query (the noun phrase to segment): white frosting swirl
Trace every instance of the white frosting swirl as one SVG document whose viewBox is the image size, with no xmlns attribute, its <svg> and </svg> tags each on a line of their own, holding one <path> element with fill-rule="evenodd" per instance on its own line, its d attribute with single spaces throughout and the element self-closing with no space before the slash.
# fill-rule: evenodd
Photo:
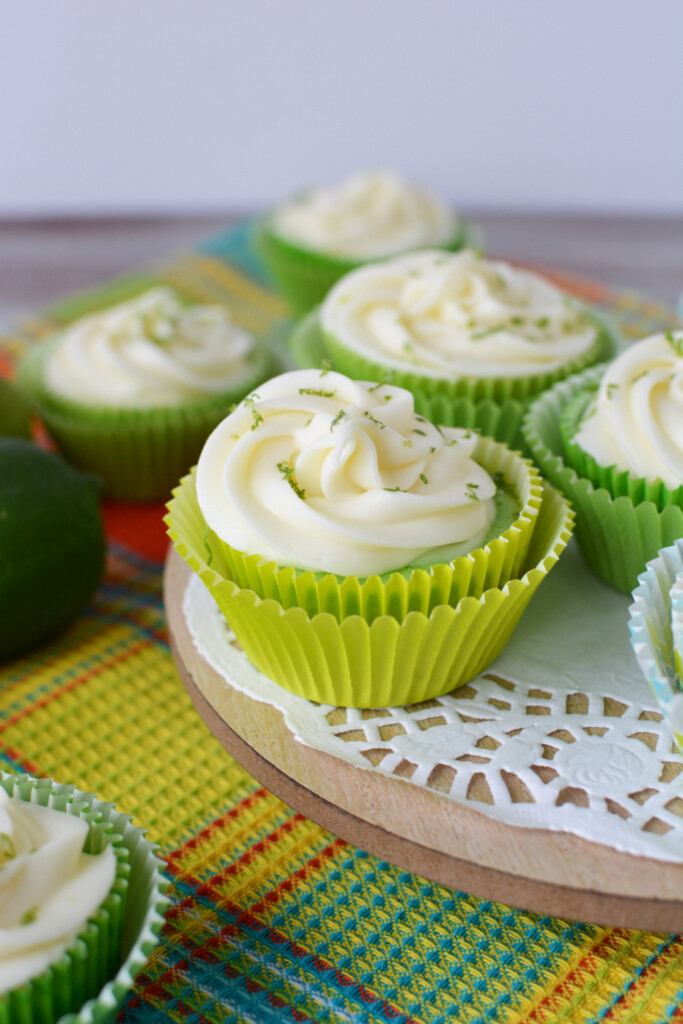
<svg viewBox="0 0 683 1024">
<path fill-rule="evenodd" d="M 427 376 L 454 378 L 519 377 L 550 372 L 585 354 L 597 339 L 596 328 L 567 296 L 549 282 L 531 272 L 515 268 L 506 263 L 485 260 L 471 250 L 452 253 L 437 251 L 421 252 L 355 270 L 340 280 L 324 300 L 320 313 L 323 330 L 362 356 L 377 359 L 389 367 L 415 371 Z"/>
<path fill-rule="evenodd" d="M 96 856 L 82 853 L 89 827 L 86 821 L 71 814 L 12 798 L 0 787 L 0 994 L 21 985 L 57 960 L 82 929 L 88 919 L 105 900 L 114 882 L 116 870 L 116 858 L 110 845 Z"/>
<path fill-rule="evenodd" d="M 247 358 L 254 345 L 250 335 L 233 324 L 228 310 L 222 306 L 183 306 L 172 289 L 160 287 L 149 291 L 131 300 L 82 318 L 69 325 L 57 339 L 46 360 L 45 383 L 54 393 L 72 400 L 114 407 L 148 407 L 179 403 L 230 389 L 249 373 Z"/>
<path fill-rule="evenodd" d="M 196 482 L 198 502 L 207 523 L 219 537 L 242 552 L 259 554 L 282 565 L 361 577 L 384 573 L 419 561 L 430 564 L 447 561 L 460 552 L 453 548 L 467 543 L 467 551 L 484 540 L 493 517 L 495 485 L 488 473 L 471 458 L 477 435 L 461 429 L 438 429 L 414 413 L 413 395 L 401 388 L 357 382 L 335 372 L 302 369 L 271 379 L 237 407 L 210 436 L 199 459 Z"/>
<path fill-rule="evenodd" d="M 377 170 L 358 174 L 335 187 L 317 187 L 278 208 L 273 215 L 273 226 L 278 233 L 309 248 L 354 260 L 366 260 L 380 258 L 417 248 L 446 244 L 456 234 L 457 218 L 448 207 L 426 191 L 392 171 Z"/>
<path fill-rule="evenodd" d="M 595 405 L 584 418 L 572 439 L 602 466 L 615 466 L 620 470 L 628 470 L 637 477 L 653 481 L 659 479 L 671 490 L 683 485 L 683 329 L 655 335 L 633 345 L 612 362 L 603 376 Z"/>
</svg>

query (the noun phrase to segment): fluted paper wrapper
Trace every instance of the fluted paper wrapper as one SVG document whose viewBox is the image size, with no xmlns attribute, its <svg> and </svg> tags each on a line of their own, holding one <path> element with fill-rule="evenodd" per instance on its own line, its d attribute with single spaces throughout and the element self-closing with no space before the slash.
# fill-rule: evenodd
<svg viewBox="0 0 683 1024">
<path fill-rule="evenodd" d="M 574 436 L 588 406 L 596 394 L 599 387 L 599 381 L 595 381 L 592 385 L 574 396 L 564 407 L 560 420 L 560 430 L 562 437 L 565 461 L 575 470 L 579 476 L 588 479 L 595 488 L 605 488 L 616 498 L 627 495 L 635 505 L 645 501 L 653 502 L 660 511 L 671 505 L 683 508 L 683 484 L 675 489 L 669 489 L 661 480 L 649 481 L 625 470 L 621 470 L 614 466 L 602 466 L 574 441 Z"/>
<path fill-rule="evenodd" d="M 255 349 L 249 372 L 240 382 L 239 388 L 203 399 L 172 406 L 143 409 L 118 409 L 90 406 L 58 397 L 49 391 L 44 382 L 44 365 L 49 342 L 31 353 L 20 368 L 18 383 L 66 458 L 76 466 L 99 477 L 107 494 L 115 498 L 134 501 L 166 500 L 180 477 L 195 463 L 208 436 L 230 411 L 234 403 L 269 376 L 272 363 L 270 354 L 263 348 Z"/>
<path fill-rule="evenodd" d="M 652 560 L 640 577 L 638 585 L 633 594 L 629 625 L 633 650 L 645 677 L 655 693 L 664 714 L 672 729 L 672 734 L 679 749 L 683 754 L 683 675 L 681 669 L 681 641 L 677 617 L 682 608 L 681 595 L 683 591 L 683 537 L 672 545 L 662 550 L 657 558 Z"/>
<path fill-rule="evenodd" d="M 414 703 L 443 694 L 467 682 L 495 659 L 505 645 L 533 593 L 559 557 L 571 534 L 572 514 L 566 501 L 553 488 L 546 488 L 521 579 L 512 579 L 501 588 L 486 589 L 479 597 L 465 596 L 456 605 L 440 604 L 426 612 L 411 609 L 400 622 L 390 614 L 378 614 L 370 623 L 360 614 L 351 614 L 341 620 L 328 611 L 310 615 L 301 607 L 284 608 L 278 600 L 260 598 L 253 590 L 242 588 L 206 562 L 206 525 L 198 506 L 192 477 L 187 477 L 176 492 L 166 520 L 177 551 L 209 589 L 248 657 L 259 670 L 288 691 L 318 702 L 357 707 L 376 707 Z"/>
<path fill-rule="evenodd" d="M 561 423 L 564 408 L 581 392 L 599 382 L 605 367 L 597 366 L 556 385 L 533 403 L 523 419 L 522 431 L 526 444 L 541 472 L 572 502 L 576 515 L 576 538 L 588 566 L 608 584 L 623 592 L 631 593 L 647 562 L 656 557 L 658 551 L 683 536 L 683 508 L 673 504 L 660 509 L 651 499 L 637 502 L 627 493 L 615 498 L 606 487 L 597 487 L 565 462 Z"/>
<path fill-rule="evenodd" d="M 257 252 L 279 291 L 297 314 L 303 314 L 320 303 L 334 284 L 347 273 L 374 260 L 353 260 L 308 249 L 289 240 L 275 231 L 270 218 L 265 217 L 255 232 L 255 244 Z M 431 248 L 455 251 L 476 243 L 475 233 L 465 221 L 459 220 L 453 237 L 446 242 Z"/>
<path fill-rule="evenodd" d="M 321 328 L 318 311 L 314 310 L 298 323 L 290 338 L 290 352 L 298 367 L 319 367 L 326 358 L 333 368 L 357 380 L 381 381 L 389 375 L 392 384 L 406 388 L 414 395 L 416 411 L 435 424 L 466 427 L 518 448 L 523 445 L 521 421 L 531 399 L 557 381 L 588 366 L 611 357 L 619 343 L 618 334 L 609 322 L 590 312 L 600 331 L 595 344 L 585 356 L 552 373 L 519 378 L 462 378 L 457 380 L 422 376 L 418 371 L 396 370 L 371 359 L 362 357 L 347 348 L 332 336 L 324 334 Z"/>
<path fill-rule="evenodd" d="M 220 572 L 239 586 L 252 590 L 264 599 L 273 598 L 285 608 L 300 607 L 310 615 L 327 611 L 340 620 L 357 613 L 370 622 L 380 615 L 390 615 L 401 621 L 411 609 L 427 613 L 440 604 L 456 604 L 463 596 L 479 597 L 484 590 L 500 586 L 521 573 L 541 505 L 542 489 L 540 476 L 535 468 L 520 456 L 488 438 L 479 438 L 472 457 L 490 473 L 501 476 L 514 492 L 521 505 L 519 513 L 500 536 L 449 563 L 429 567 L 408 569 L 360 580 L 355 576 L 342 577 L 279 566 L 257 555 L 243 554 L 209 531 L 204 542 L 206 555 Z"/>
<path fill-rule="evenodd" d="M 59 959 L 31 981 L 0 996 L 0 1024 L 113 1024 L 122 1001 L 152 948 L 157 944 L 167 900 L 163 894 L 165 887 L 160 863 L 141 829 L 131 826 L 129 817 L 118 812 L 112 806 L 72 786 L 0 771 L 0 784 L 11 798 L 46 806 L 84 818 L 90 827 L 84 852 L 98 853 L 108 844 L 112 844 L 117 860 L 115 881 L 104 903 L 96 910 L 72 944 Z"/>
</svg>

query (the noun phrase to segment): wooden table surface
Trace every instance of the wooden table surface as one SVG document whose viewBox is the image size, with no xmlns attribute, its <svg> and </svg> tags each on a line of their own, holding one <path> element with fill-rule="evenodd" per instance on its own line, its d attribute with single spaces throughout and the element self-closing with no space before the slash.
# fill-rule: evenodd
<svg viewBox="0 0 683 1024">
<path fill-rule="evenodd" d="M 207 235 L 220 230 L 236 218 L 234 212 L 210 215 L 37 221 L 0 221 L 0 328 L 36 307 L 197 242 Z M 669 218 L 652 217 L 492 212 L 473 210 L 465 212 L 483 228 L 487 253 L 558 268 L 638 291 L 673 304 L 683 290 L 683 215 Z"/>
</svg>

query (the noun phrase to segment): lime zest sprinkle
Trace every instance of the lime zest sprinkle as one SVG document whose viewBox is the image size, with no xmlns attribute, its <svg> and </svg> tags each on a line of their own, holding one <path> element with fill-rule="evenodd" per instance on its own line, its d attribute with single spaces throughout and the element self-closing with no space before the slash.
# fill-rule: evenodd
<svg viewBox="0 0 683 1024">
<path fill-rule="evenodd" d="M 429 482 L 428 479 L 424 473 L 420 473 L 420 480 L 424 483 L 422 484 L 428 485 Z"/>
<path fill-rule="evenodd" d="M 330 427 L 330 431 L 333 432 L 335 427 L 341 420 L 346 414 L 346 410 L 341 408 L 337 414 L 331 422 Z"/>
<path fill-rule="evenodd" d="M 607 397 L 610 401 L 613 397 L 615 392 L 619 388 L 619 384 L 615 382 L 611 382 L 606 385 L 606 389 Z"/>
<path fill-rule="evenodd" d="M 392 383 L 394 371 L 390 369 L 385 375 L 382 379 L 367 390 L 371 392 L 377 390 L 381 387 L 385 385 L 389 385 Z"/>
<path fill-rule="evenodd" d="M 321 364 L 321 368 L 320 377 L 323 377 L 331 371 L 332 367 L 331 361 L 328 359 L 323 359 Z"/>
<path fill-rule="evenodd" d="M 208 541 L 210 529 L 207 523 L 202 539 L 207 555 L 206 562 L 207 566 L 210 566 L 213 559 L 213 551 Z"/>
<path fill-rule="evenodd" d="M 11 836 L 7 833 L 0 833 L 0 864 L 4 861 L 12 860 L 17 856 L 15 844 Z"/>
<path fill-rule="evenodd" d="M 673 330 L 668 330 L 663 333 L 665 338 L 677 355 L 683 357 L 683 334 L 680 334 L 677 338 L 674 334 Z"/>
<path fill-rule="evenodd" d="M 413 428 L 412 432 L 422 436 L 425 437 L 427 436 L 426 432 L 418 428 Z"/>
<path fill-rule="evenodd" d="M 404 439 L 402 443 L 404 447 L 409 447 L 409 448 L 413 446 L 413 441 L 410 439 Z"/>
<path fill-rule="evenodd" d="M 308 387 L 306 388 L 299 388 L 299 395 L 310 395 L 329 398 L 336 396 L 336 390 L 328 391 Z"/>
<path fill-rule="evenodd" d="M 377 419 L 367 410 L 362 414 L 372 422 L 380 427 L 380 429 L 385 429 L 386 425 Z"/>
<path fill-rule="evenodd" d="M 396 487 L 384 487 L 383 490 L 389 492 L 399 492 L 406 493 L 405 489 L 398 486 L 394 486 Z"/>
<path fill-rule="evenodd" d="M 305 499 L 305 490 L 299 486 L 294 476 L 294 470 L 286 461 L 277 462 L 277 467 L 283 477 L 288 483 L 298 498 L 302 500 Z"/>
<path fill-rule="evenodd" d="M 22 926 L 30 925 L 36 920 L 38 912 L 38 907 L 34 906 L 26 910 L 22 916 L 20 922 Z"/>
<path fill-rule="evenodd" d="M 473 483 L 471 482 L 466 484 L 466 490 L 467 496 L 470 500 L 475 501 L 479 501 L 480 499 L 476 492 L 480 484 Z"/>
</svg>

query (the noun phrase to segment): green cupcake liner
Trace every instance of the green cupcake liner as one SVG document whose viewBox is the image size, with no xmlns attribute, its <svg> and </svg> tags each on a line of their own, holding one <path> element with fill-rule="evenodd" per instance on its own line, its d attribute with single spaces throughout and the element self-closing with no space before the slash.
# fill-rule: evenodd
<svg viewBox="0 0 683 1024">
<path fill-rule="evenodd" d="M 629 492 L 616 497 L 605 487 L 597 487 L 565 462 L 561 423 L 564 408 L 580 393 L 597 385 L 604 371 L 604 366 L 596 366 L 555 386 L 536 400 L 525 415 L 522 426 L 524 439 L 542 473 L 571 500 L 576 514 L 576 538 L 586 563 L 602 579 L 611 586 L 628 594 L 637 586 L 638 576 L 662 548 L 670 545 L 683 534 L 683 506 L 672 504 L 660 509 L 652 500 L 634 501 Z"/>
<path fill-rule="evenodd" d="M 0 996 L 0 1024 L 113 1024 L 119 1009 L 137 974 L 156 945 L 163 922 L 163 913 L 169 902 L 164 893 L 166 886 L 160 862 L 155 853 L 156 847 L 144 838 L 144 831 L 130 824 L 130 817 L 114 810 L 113 805 L 99 801 L 93 794 L 84 793 L 73 786 L 0 771 L 0 784 L 10 797 L 46 806 L 84 818 L 91 825 L 85 852 L 98 853 L 107 843 L 112 845 L 117 858 L 117 870 L 114 884 L 106 900 L 90 919 L 71 947 L 41 974 L 27 983 Z"/>
<path fill-rule="evenodd" d="M 521 430 L 522 419 L 530 400 L 528 390 L 532 381 L 541 388 L 549 385 L 544 383 L 546 378 L 525 378 L 519 382 L 520 394 L 514 394 L 514 381 L 508 380 L 503 388 L 501 378 L 478 382 L 467 380 L 449 382 L 391 370 L 376 363 L 354 358 L 355 354 L 344 348 L 340 363 L 341 348 L 322 333 L 318 313 L 315 309 L 297 324 L 289 340 L 290 353 L 298 368 L 320 367 L 325 359 L 335 369 L 357 379 L 378 381 L 390 374 L 392 383 L 409 389 L 414 394 L 416 411 L 432 422 L 445 426 L 459 426 L 469 428 L 516 448 L 520 448 L 527 454 Z M 618 334 L 609 322 L 600 319 L 600 333 L 591 363 L 608 358 L 619 343 Z M 570 366 L 562 377 L 573 371 Z"/>
<path fill-rule="evenodd" d="M 307 249 L 285 238 L 274 230 L 271 217 L 265 217 L 256 228 L 254 239 L 257 252 L 275 283 L 278 290 L 287 300 L 296 314 L 302 314 L 319 304 L 337 280 L 356 268 L 379 260 L 351 260 Z M 450 240 L 432 248 L 454 251 L 476 244 L 476 234 L 466 222 L 459 219 L 455 233 Z"/>
<path fill-rule="evenodd" d="M 618 332 L 608 320 L 585 306 L 581 306 L 585 315 L 592 321 L 597 331 L 596 340 L 588 351 L 581 356 L 552 371 L 521 377 L 464 378 L 452 379 L 421 374 L 417 368 L 413 370 L 391 367 L 374 358 L 363 356 L 349 348 L 340 340 L 320 327 L 333 368 L 355 379 L 379 381 L 385 379 L 388 373 L 392 373 L 392 383 L 405 388 L 414 394 L 432 398 L 442 395 L 453 398 L 464 396 L 475 402 L 487 400 L 499 403 L 512 399 L 525 403 L 557 382 L 588 367 L 611 358 L 619 344 Z"/>
<path fill-rule="evenodd" d="M 146 409 L 114 409 L 90 406 L 59 397 L 50 392 L 44 382 L 44 365 L 49 349 L 49 343 L 33 350 L 19 368 L 18 383 L 66 458 L 75 465 L 101 478 L 106 492 L 110 497 L 134 501 L 151 501 L 166 499 L 180 478 L 196 461 L 209 434 L 228 413 L 233 405 L 271 374 L 272 357 L 263 347 L 254 348 L 249 374 L 240 383 L 240 388 L 179 405 Z"/>
<path fill-rule="evenodd" d="M 630 497 L 634 505 L 647 501 L 653 502 L 660 511 L 670 505 L 677 505 L 683 508 L 683 485 L 671 491 L 661 480 L 649 481 L 626 470 L 620 470 L 615 466 L 602 466 L 574 441 L 574 435 L 587 408 L 597 393 L 600 382 L 595 382 L 577 395 L 563 409 L 560 420 L 560 432 L 562 436 L 565 461 L 582 477 L 588 478 L 595 488 L 605 488 L 616 498 L 623 496 Z"/>
<path fill-rule="evenodd" d="M 359 580 L 356 576 L 341 577 L 281 566 L 258 555 L 246 554 L 234 548 L 208 530 L 204 539 L 204 550 L 211 566 L 241 587 L 254 591 L 260 598 L 276 600 L 284 608 L 301 607 L 310 616 L 325 612 L 340 620 L 358 614 L 370 622 L 381 615 L 389 615 L 401 622 L 412 609 L 428 614 L 439 604 L 456 604 L 464 595 L 479 597 L 484 590 L 501 586 L 518 575 L 525 560 L 542 501 L 541 477 L 533 465 L 489 438 L 478 438 L 473 456 L 488 472 L 501 478 L 514 493 L 522 509 L 498 537 L 449 563 L 425 568 L 416 567 Z M 192 475 L 182 483 L 193 495 L 191 499 L 196 503 L 195 479 Z M 174 501 L 168 505 L 172 517 L 175 505 Z"/>
<path fill-rule="evenodd" d="M 441 604 L 426 611 L 408 610 L 400 623 L 392 614 L 379 614 L 369 623 L 362 614 L 352 614 L 340 620 L 327 610 L 311 616 L 301 607 L 284 608 L 278 600 L 261 598 L 252 590 L 242 588 L 222 574 L 219 567 L 207 564 L 205 546 L 206 526 L 198 506 L 191 476 L 176 491 L 166 522 L 177 551 L 209 589 L 248 657 L 259 670 L 288 691 L 317 702 L 356 707 L 378 707 L 414 703 L 444 694 L 469 681 L 495 659 L 505 645 L 533 593 L 559 557 L 570 536 L 573 514 L 564 498 L 545 484 L 541 508 L 528 550 L 523 576 L 474 596 L 463 597 L 456 605 Z"/>
</svg>

